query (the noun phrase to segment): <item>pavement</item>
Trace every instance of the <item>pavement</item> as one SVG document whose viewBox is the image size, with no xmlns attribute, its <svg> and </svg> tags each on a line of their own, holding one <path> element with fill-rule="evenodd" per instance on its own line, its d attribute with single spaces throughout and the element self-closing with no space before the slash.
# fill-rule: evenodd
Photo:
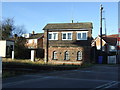
<svg viewBox="0 0 120 90">
<path fill-rule="evenodd" d="M 24 88 L 86 88 L 92 90 L 98 90 L 110 88 L 118 89 L 120 85 L 119 77 L 119 73 L 118 73 L 120 69 L 119 69 L 118 65 L 94 65 L 94 66 L 86 68 L 84 68 L 76 70 L 72 70 L 56 71 L 35 74 L 25 75 L 14 77 L 3 79 L 2 84 L 2 86 L 3 90 L 6 88 Z"/>
</svg>

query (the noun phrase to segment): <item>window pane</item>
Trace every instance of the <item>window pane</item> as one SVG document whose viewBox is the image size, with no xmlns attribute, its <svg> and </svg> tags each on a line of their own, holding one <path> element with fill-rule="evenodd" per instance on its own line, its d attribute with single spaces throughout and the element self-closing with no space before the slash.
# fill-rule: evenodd
<svg viewBox="0 0 120 90">
<path fill-rule="evenodd" d="M 82 60 L 82 52 L 80 51 L 78 51 L 77 56 L 77 60 Z"/>
<path fill-rule="evenodd" d="M 68 39 L 73 39 L 71 37 L 71 33 L 68 33 Z"/>
<path fill-rule="evenodd" d="M 69 53 L 67 52 L 65 52 L 65 60 L 69 60 Z"/>
<path fill-rule="evenodd" d="M 57 59 L 57 52 L 54 51 L 53 54 L 53 59 Z"/>
<path fill-rule="evenodd" d="M 81 39 L 81 33 L 78 33 L 78 39 Z"/>
<path fill-rule="evenodd" d="M 86 33 L 83 33 L 82 35 L 82 39 L 86 39 L 87 38 Z"/>
<path fill-rule="evenodd" d="M 63 39 L 66 39 L 66 34 L 63 34 Z"/>
<path fill-rule="evenodd" d="M 48 37 L 50 39 L 52 39 L 52 34 L 49 34 Z"/>
<path fill-rule="evenodd" d="M 57 33 L 53 33 L 53 39 L 56 40 L 57 38 Z"/>
</svg>

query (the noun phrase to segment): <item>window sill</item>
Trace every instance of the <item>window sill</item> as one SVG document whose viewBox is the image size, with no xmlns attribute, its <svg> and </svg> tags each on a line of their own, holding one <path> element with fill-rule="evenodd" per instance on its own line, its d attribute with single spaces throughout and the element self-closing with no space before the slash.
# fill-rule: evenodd
<svg viewBox="0 0 120 90">
<path fill-rule="evenodd" d="M 73 40 L 71 39 L 61 39 L 64 40 Z"/>
<path fill-rule="evenodd" d="M 51 59 L 54 60 L 59 60 L 57 59 Z"/>
<path fill-rule="evenodd" d="M 64 61 L 70 61 L 70 59 L 66 60 L 65 58 Z"/>
<path fill-rule="evenodd" d="M 57 40 L 51 39 L 47 39 L 50 40 L 56 41 Z"/>
<path fill-rule="evenodd" d="M 84 61 L 82 60 L 75 60 L 78 61 Z"/>
<path fill-rule="evenodd" d="M 86 39 L 77 39 L 77 41 L 84 40 L 88 40 Z"/>
</svg>

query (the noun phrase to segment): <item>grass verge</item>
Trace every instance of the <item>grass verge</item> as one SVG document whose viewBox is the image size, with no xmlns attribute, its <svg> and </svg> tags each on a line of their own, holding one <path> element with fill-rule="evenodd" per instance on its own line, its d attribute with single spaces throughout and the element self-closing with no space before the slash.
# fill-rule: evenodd
<svg viewBox="0 0 120 90">
<path fill-rule="evenodd" d="M 3 59 L 5 60 L 2 60 L 3 71 L 2 76 L 4 78 L 11 77 L 19 75 L 21 75 L 33 73 L 38 73 L 42 71 L 46 71 L 47 72 L 49 71 L 60 70 L 58 71 L 63 70 L 70 70 L 84 68 L 92 66 L 93 64 L 88 63 L 84 63 L 84 64 L 80 66 L 81 65 L 68 65 L 64 64 L 66 65 L 62 64 L 64 65 L 58 64 L 46 64 L 42 61 L 36 62 L 32 62 L 29 60 L 9 60 Z"/>
</svg>

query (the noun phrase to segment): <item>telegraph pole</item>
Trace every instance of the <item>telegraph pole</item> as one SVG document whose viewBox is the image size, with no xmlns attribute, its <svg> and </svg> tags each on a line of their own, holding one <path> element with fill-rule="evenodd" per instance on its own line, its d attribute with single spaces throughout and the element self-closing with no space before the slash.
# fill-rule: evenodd
<svg viewBox="0 0 120 90">
<path fill-rule="evenodd" d="M 100 10 L 100 37 L 101 37 L 100 41 L 101 51 L 101 55 L 102 53 L 102 12 L 103 8 L 101 3 Z"/>
<path fill-rule="evenodd" d="M 0 21 L 1 26 L 0 27 L 0 40 L 2 40 L 2 23 Z"/>
<path fill-rule="evenodd" d="M 103 18 L 104 22 L 105 32 L 105 37 L 107 35 L 106 24 L 106 18 Z"/>
</svg>

